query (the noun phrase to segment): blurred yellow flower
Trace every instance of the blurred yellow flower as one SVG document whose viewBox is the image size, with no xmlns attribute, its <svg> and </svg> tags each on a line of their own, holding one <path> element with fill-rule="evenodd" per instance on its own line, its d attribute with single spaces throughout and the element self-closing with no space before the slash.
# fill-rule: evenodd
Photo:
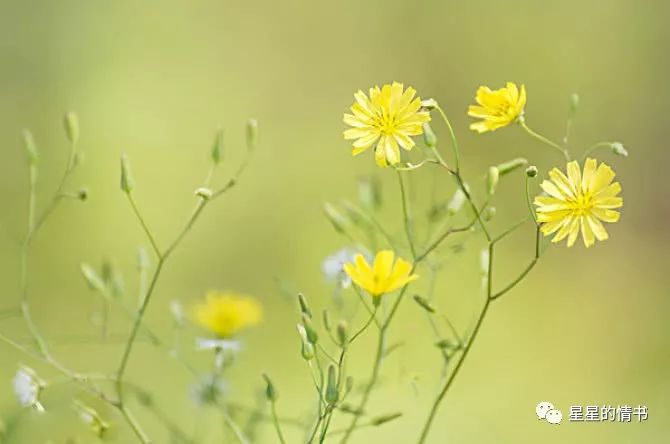
<svg viewBox="0 0 670 444">
<path fill-rule="evenodd" d="M 479 87 L 476 94 L 476 100 L 479 105 L 470 105 L 468 111 L 468 115 L 482 120 L 471 124 L 469 129 L 482 133 L 495 130 L 499 128 L 504 127 L 516 121 L 523 114 L 526 101 L 526 93 L 525 86 L 521 85 L 520 92 L 515 83 L 507 82 L 506 87 L 493 91 L 489 87 L 483 86 Z"/>
<path fill-rule="evenodd" d="M 409 86 L 405 91 L 403 84 L 395 82 L 391 85 L 384 84 L 381 89 L 377 86 L 369 89 L 369 97 L 361 90 L 354 94 L 355 100 L 350 109 L 353 114 L 344 114 L 343 122 L 352 127 L 344 131 L 344 139 L 354 139 L 352 154 L 357 155 L 375 145 L 375 159 L 378 165 L 382 167 L 398 164 L 400 160 L 400 147 L 406 150 L 411 150 L 415 144 L 411 137 L 419 135 L 423 133 L 422 123 L 430 121 L 430 114 L 426 111 L 421 111 L 421 98 L 415 97 L 416 91 Z"/>
<path fill-rule="evenodd" d="M 558 232 L 551 241 L 558 242 L 568 237 L 567 244 L 572 247 L 580 231 L 586 248 L 592 246 L 597 238 L 601 242 L 609 237 L 601 221 L 612 223 L 619 221 L 620 213 L 613 210 L 622 207 L 623 201 L 621 197 L 617 197 L 621 190 L 621 185 L 617 182 L 612 183 L 616 173 L 603 162 L 598 167 L 597 160 L 588 158 L 581 173 L 579 163 L 574 161 L 567 163 L 567 176 L 555 167 L 549 173 L 551 181 L 546 180 L 540 185 L 548 196 L 537 196 L 534 202 L 537 207 L 537 221 L 543 224 L 541 230 L 545 236 Z"/>
<path fill-rule="evenodd" d="M 410 274 L 412 271 L 412 264 L 398 257 L 394 263 L 394 253 L 388 249 L 377 253 L 372 267 L 366 260 L 362 254 L 357 254 L 354 258 L 354 263 L 348 263 L 344 264 L 344 270 L 355 284 L 369 292 L 377 301 L 379 296 L 383 294 L 388 293 L 403 287 L 410 282 L 418 278 L 416 274 Z"/>
<path fill-rule="evenodd" d="M 262 314 L 261 305 L 252 297 L 231 293 L 211 291 L 206 294 L 205 301 L 196 305 L 193 310 L 193 314 L 195 322 L 220 338 L 229 338 L 234 336 L 241 330 L 247 327 L 255 325 L 261 321 Z"/>
</svg>

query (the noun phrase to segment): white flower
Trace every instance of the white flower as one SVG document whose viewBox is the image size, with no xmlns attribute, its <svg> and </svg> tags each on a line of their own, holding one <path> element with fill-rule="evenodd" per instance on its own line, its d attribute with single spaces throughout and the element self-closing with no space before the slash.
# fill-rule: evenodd
<svg viewBox="0 0 670 444">
<path fill-rule="evenodd" d="M 14 378 L 13 383 L 15 394 L 20 405 L 26 407 L 31 407 L 42 414 L 45 410 L 39 399 L 40 394 L 47 384 L 41 380 L 33 370 L 27 367 L 20 367 Z"/>
<path fill-rule="evenodd" d="M 345 273 L 343 268 L 345 263 L 353 262 L 355 255 L 362 252 L 358 249 L 346 247 L 327 257 L 322 263 L 322 271 L 327 280 L 335 283 L 339 285 L 343 288 L 348 288 L 351 284 L 351 280 L 347 274 Z M 363 252 L 363 255 L 367 257 L 367 253 Z"/>
</svg>

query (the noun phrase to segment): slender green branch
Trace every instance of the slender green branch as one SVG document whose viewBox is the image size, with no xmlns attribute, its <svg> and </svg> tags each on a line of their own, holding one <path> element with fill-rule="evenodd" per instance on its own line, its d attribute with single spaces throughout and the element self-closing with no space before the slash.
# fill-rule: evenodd
<svg viewBox="0 0 670 444">
<path fill-rule="evenodd" d="M 538 224 L 536 212 L 534 210 L 532 203 L 529 186 L 530 178 L 526 175 L 525 182 L 525 186 L 526 200 L 529 212 L 533 220 L 536 225 Z"/>
<path fill-rule="evenodd" d="M 272 400 L 271 405 L 271 412 L 274 425 L 277 435 L 281 444 L 286 444 L 281 428 L 279 417 L 278 417 L 276 409 L 276 402 Z"/>
<path fill-rule="evenodd" d="M 612 142 L 598 142 L 587 149 L 584 153 L 582 157 L 582 162 L 586 160 L 593 152 L 601 148 L 608 147 L 606 148 L 611 148 L 613 144 Z"/>
<path fill-rule="evenodd" d="M 240 444 L 249 444 L 249 440 L 245 436 L 240 428 L 230 416 L 226 410 L 222 408 L 222 415 L 225 423 L 231 430 Z"/>
<path fill-rule="evenodd" d="M 368 328 L 373 321 L 376 321 L 376 318 L 377 306 L 375 306 L 373 311 L 369 319 L 368 320 L 361 329 L 360 329 L 349 339 L 348 344 L 350 345 Z"/>
<path fill-rule="evenodd" d="M 460 151 L 458 146 L 458 142 L 454 131 L 452 126 L 446 114 L 440 106 L 436 104 L 436 107 L 449 131 L 451 139 L 454 152 L 455 162 L 455 172 L 460 172 Z M 438 159 L 441 163 L 446 165 L 446 164 L 435 148 L 433 151 L 437 153 Z"/>
<path fill-rule="evenodd" d="M 411 218 L 409 207 L 409 203 L 405 185 L 402 175 L 400 171 L 397 172 L 401 194 L 402 206 L 404 225 L 405 230 L 413 261 L 416 256 L 416 251 L 413 238 Z"/>
<path fill-rule="evenodd" d="M 570 161 L 570 156 L 568 150 L 565 148 L 543 136 L 537 133 L 528 127 L 524 119 L 520 118 L 518 121 L 520 127 L 524 129 L 528 134 L 536 139 L 560 152 L 564 156 L 567 161 Z"/>
<path fill-rule="evenodd" d="M 156 255 L 159 259 L 163 257 L 161 250 L 156 241 L 153 235 L 141 213 L 132 195 L 133 194 L 129 192 L 125 193 L 127 197 L 132 209 L 134 213 L 141 225 L 143 230 L 149 241 Z"/>
</svg>

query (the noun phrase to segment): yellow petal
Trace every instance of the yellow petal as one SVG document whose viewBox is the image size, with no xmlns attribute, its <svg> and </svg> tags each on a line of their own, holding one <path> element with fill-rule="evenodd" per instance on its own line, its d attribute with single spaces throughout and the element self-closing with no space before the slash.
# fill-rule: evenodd
<svg viewBox="0 0 670 444">
<path fill-rule="evenodd" d="M 382 250 L 377 253 L 375 257 L 374 264 L 373 272 L 379 282 L 388 279 L 391 274 L 393 265 L 394 255 L 393 251 L 389 250 Z"/>
</svg>

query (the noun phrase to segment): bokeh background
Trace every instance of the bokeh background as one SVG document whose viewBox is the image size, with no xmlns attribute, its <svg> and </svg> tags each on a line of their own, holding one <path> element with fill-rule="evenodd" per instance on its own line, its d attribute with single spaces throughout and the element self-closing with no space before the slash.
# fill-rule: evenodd
<svg viewBox="0 0 670 444">
<path fill-rule="evenodd" d="M 217 126 L 225 128 L 225 165 L 220 180 L 237 166 L 244 151 L 244 122 L 252 116 L 260 121 L 260 146 L 239 187 L 212 205 L 168 265 L 147 318 L 153 329 L 170 336 L 169 300 L 192 304 L 209 288 L 233 289 L 257 295 L 265 306 L 265 323 L 245 335 L 245 349 L 229 376 L 229 397 L 253 405 L 262 386 L 261 371 L 270 371 L 279 390 L 281 416 L 303 417 L 313 405 L 313 390 L 295 332 L 296 308 L 284 293 L 304 291 L 317 311 L 331 302 L 332 287 L 321 276 L 320 260 L 349 242 L 334 232 L 320 210 L 323 200 L 355 199 L 357 176 L 377 173 L 385 189 L 381 219 L 391 232 L 402 235 L 397 185 L 393 172 L 377 170 L 369 155 L 352 159 L 340 119 L 357 89 L 397 80 L 413 85 L 423 97 L 434 97 L 447 108 L 461 142 L 465 173 L 475 183 L 486 166 L 519 156 L 527 157 L 544 172 L 561 159 L 513 126 L 484 137 L 468 132 L 466 110 L 479 84 L 502 85 L 507 79 L 527 84 L 527 123 L 557 141 L 563 136 L 571 92 L 582 97 L 572 141 L 576 153 L 599 140 L 622 141 L 632 154 L 627 160 L 600 153 L 617 170 L 625 201 L 621 222 L 610 228 L 611 240 L 590 249 L 553 247 L 526 281 L 495 305 L 436 422 L 429 442 L 471 443 L 484 442 L 664 442 L 670 435 L 670 331 L 668 327 L 668 205 L 666 124 L 670 5 L 661 0 L 563 1 L 406 1 L 275 2 L 205 1 L 0 1 L 0 149 L 1 156 L 0 309 L 15 307 L 18 300 L 19 243 L 25 229 L 27 171 L 19 132 L 31 128 L 42 155 L 39 191 L 41 209 L 58 182 L 68 152 L 61 121 L 64 110 L 79 112 L 85 162 L 70 182 L 73 188 L 86 184 L 92 196 L 83 204 L 68 202 L 58 210 L 36 240 L 32 254 L 31 294 L 36 320 L 62 360 L 81 371 L 113 371 L 122 349 L 117 340 L 103 345 L 94 339 L 90 319 L 101 303 L 79 277 L 78 264 L 110 258 L 123 273 L 130 302 L 136 287 L 136 248 L 147 243 L 119 188 L 118 158 L 124 152 L 130 156 L 138 184 L 136 197 L 159 241 L 165 244 L 183 224 L 208 166 L 208 151 Z M 407 300 L 392 330 L 393 340 L 406 344 L 385 362 L 383 383 L 370 403 L 370 413 L 404 412 L 403 418 L 379 428 L 362 430 L 353 442 L 414 443 L 439 379 L 440 358 L 423 312 Z M 70 406 L 73 397 L 90 400 L 72 386 L 60 385 L 46 394 L 47 416 L 17 408 L 10 384 L 19 362 L 31 365 L 45 376 L 56 376 L 50 369 L 0 344 L 0 414 L 9 431 L 6 443 L 95 442 Z M 221 442 L 222 426 L 217 411 L 196 409 L 189 392 L 194 379 L 169 357 L 141 342 L 132 357 L 129 378 L 156 392 L 157 404 L 185 430 L 199 430 L 203 443 Z M 460 328 L 466 329 L 480 303 L 477 240 L 447 262 L 437 285 L 438 302 Z M 642 424 L 564 424 L 555 428 L 535 419 L 535 404 L 549 399 L 566 413 L 570 405 L 647 404 L 650 418 Z M 528 226 L 506 242 L 496 264 L 496 283 L 501 286 L 530 260 L 532 228 Z M 493 230 L 498 231 L 525 215 L 522 177 L 515 174 L 501 184 Z M 411 177 L 417 224 L 424 218 L 426 196 L 449 197 L 454 184 L 425 169 Z M 368 377 L 375 335 L 371 333 L 356 346 L 349 368 L 359 382 Z M 134 404 L 134 409 L 158 444 L 169 440 L 155 416 Z M 20 318 L 0 321 L 1 333 L 23 341 L 29 339 Z M 135 442 L 115 413 L 91 401 L 116 425 L 116 442 Z M 188 359 L 204 371 L 211 365 L 209 355 L 191 352 Z M 125 335 L 130 325 L 116 313 L 113 331 Z M 272 429 L 265 426 L 257 442 L 276 442 Z M 300 442 L 302 434 L 287 427 L 290 442 Z M 444 129 L 436 123 L 438 135 L 446 143 Z"/>
</svg>

